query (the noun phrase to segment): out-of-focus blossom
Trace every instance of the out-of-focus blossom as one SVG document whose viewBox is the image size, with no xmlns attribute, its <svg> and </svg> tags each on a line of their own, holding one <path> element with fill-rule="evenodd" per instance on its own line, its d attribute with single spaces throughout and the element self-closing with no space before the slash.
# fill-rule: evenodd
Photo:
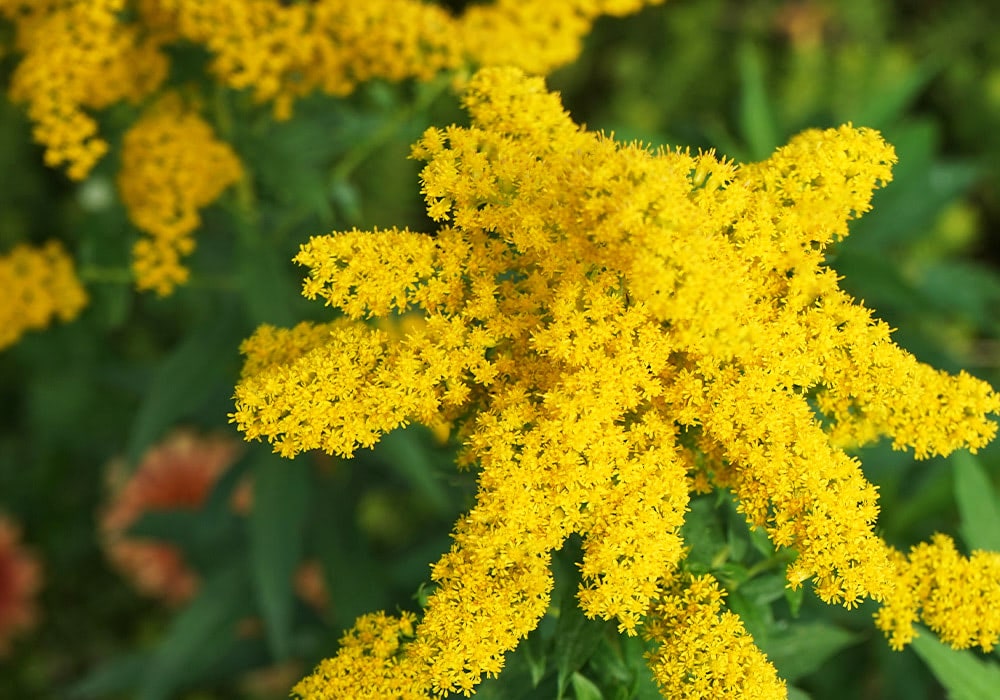
<svg viewBox="0 0 1000 700">
<path fill-rule="evenodd" d="M 56 316 L 64 322 L 76 317 L 87 303 L 87 294 L 77 278 L 72 261 L 58 242 L 52 240 L 38 249 L 27 245 L 18 245 L 8 253 L 0 256 L 0 289 L 4 293 L 0 297 L 0 350 L 16 343 L 26 331 L 46 328 Z"/>
<path fill-rule="evenodd" d="M 127 532 L 146 513 L 158 511 L 194 510 L 202 506 L 219 477 L 233 464 L 240 451 L 239 443 L 224 437 L 201 437 L 184 430 L 176 432 L 148 451 L 136 470 L 130 474 L 123 461 L 115 461 L 108 467 L 111 497 L 101 519 L 101 533 L 107 553 L 112 563 L 143 594 L 163 600 L 170 604 L 180 604 L 190 599 L 197 589 L 198 581 L 197 575 L 184 560 L 182 552 L 174 545 L 131 536 Z"/>
<path fill-rule="evenodd" d="M 0 657 L 9 651 L 11 638 L 33 627 L 37 623 L 38 614 L 35 602 L 35 597 L 41 582 L 41 567 L 36 557 L 21 545 L 19 527 L 8 519 L 0 515 Z"/>
</svg>

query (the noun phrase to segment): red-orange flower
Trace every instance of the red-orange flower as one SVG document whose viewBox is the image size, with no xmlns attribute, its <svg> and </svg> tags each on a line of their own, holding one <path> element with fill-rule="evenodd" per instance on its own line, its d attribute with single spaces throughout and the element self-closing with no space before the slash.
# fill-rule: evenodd
<svg viewBox="0 0 1000 700">
<path fill-rule="evenodd" d="M 41 584 L 41 568 L 37 558 L 20 544 L 20 529 L 13 523 L 0 515 L 0 657 L 7 653 L 10 639 L 16 634 L 30 628 L 36 623 L 38 615 L 35 603 L 35 596 Z"/>
<path fill-rule="evenodd" d="M 134 473 L 129 474 L 123 462 L 115 461 L 109 467 L 111 498 L 101 520 L 101 528 L 107 553 L 114 566 L 141 592 L 172 604 L 180 604 L 190 599 L 197 589 L 198 581 L 196 574 L 183 559 L 182 553 L 175 545 L 129 536 L 126 531 L 146 513 L 151 511 L 196 510 L 204 503 L 216 481 L 235 460 L 240 449 L 239 442 L 223 437 L 202 437 L 183 430 L 175 432 L 147 453 Z"/>
</svg>

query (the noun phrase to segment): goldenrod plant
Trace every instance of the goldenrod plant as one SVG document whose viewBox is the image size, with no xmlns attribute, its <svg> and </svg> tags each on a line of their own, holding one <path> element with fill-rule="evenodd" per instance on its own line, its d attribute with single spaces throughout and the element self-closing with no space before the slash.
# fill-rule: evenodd
<svg viewBox="0 0 1000 700">
<path fill-rule="evenodd" d="M 433 235 L 406 230 L 350 231 L 312 239 L 295 259 L 310 269 L 303 293 L 341 310 L 346 319 L 277 332 L 269 326 L 242 345 L 248 367 L 236 393 L 235 421 L 249 438 L 267 437 L 284 457 L 314 448 L 345 457 L 410 421 L 449 420 L 464 445 L 458 461 L 477 472 L 476 504 L 457 522 L 451 549 L 432 567 L 433 590 L 420 621 L 387 619 L 389 644 L 369 617 L 362 624 L 367 633 L 345 638 L 345 650 L 298 688 L 303 697 L 425 697 L 428 693 L 471 692 L 538 623 L 550 605 L 550 555 L 574 532 L 583 538 L 579 603 L 588 617 L 615 620 L 620 632 L 644 635 L 666 648 L 653 654 L 653 671 L 666 697 L 784 697 L 784 686 L 731 614 L 719 613 L 720 590 L 711 575 L 686 579 L 680 530 L 690 494 L 730 488 L 752 527 L 764 529 L 775 546 L 797 551 L 785 574 L 792 589 L 812 580 L 820 599 L 852 608 L 868 597 L 886 604 L 878 619 L 898 648 L 910 641 L 919 612 L 958 647 L 994 647 L 1000 628 L 994 572 L 1000 555 L 984 555 L 982 579 L 945 577 L 929 590 L 875 533 L 877 493 L 842 447 L 888 438 L 922 457 L 986 445 L 997 429 L 987 416 L 1000 410 L 1000 395 L 965 373 L 951 378 L 917 361 L 890 341 L 888 328 L 839 290 L 835 273 L 823 264 L 824 248 L 847 233 L 848 221 L 868 210 L 873 189 L 889 181 L 894 154 L 875 132 L 849 127 L 803 133 L 762 163 L 744 166 L 685 151 L 652 152 L 587 132 L 575 125 L 540 80 L 506 68 L 477 72 L 464 91 L 472 126 L 428 130 L 413 150 L 426 164 L 421 179 L 430 217 L 445 223 Z M 364 324 L 365 319 L 417 310 L 427 323 L 396 341 Z M 688 654 L 678 658 L 674 635 L 685 638 Z"/>
<path fill-rule="evenodd" d="M 1000 685 L 1000 497 L 997 489 L 1000 339 L 995 132 L 996 18 L 970 3 L 678 0 L 222 0 L 0 0 L 0 373 L 0 645 L 0 697 L 148 700 L 474 698 L 493 700 L 723 698 L 993 700 Z"/>
</svg>

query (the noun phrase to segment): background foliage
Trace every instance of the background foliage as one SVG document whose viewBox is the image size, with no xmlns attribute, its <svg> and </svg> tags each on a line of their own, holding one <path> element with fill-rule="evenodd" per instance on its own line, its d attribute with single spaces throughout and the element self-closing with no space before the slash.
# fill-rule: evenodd
<svg viewBox="0 0 1000 700">
<path fill-rule="evenodd" d="M 394 433 L 349 463 L 311 456 L 282 461 L 260 445 L 248 445 L 202 507 L 139 520 L 132 532 L 177 543 L 203 577 L 197 597 L 176 610 L 142 598 L 110 568 L 98 542 L 98 520 L 107 498 L 104 465 L 121 456 L 132 466 L 176 425 L 236 435 L 226 421 L 239 368 L 238 344 L 259 324 L 323 318 L 322 311 L 298 296 L 300 273 L 289 260 L 308 236 L 343 228 L 402 225 L 430 231 L 419 197 L 416 163 L 408 159 L 409 145 L 428 126 L 463 120 L 445 77 L 425 84 L 369 82 L 349 98 L 312 97 L 297 103 L 293 120 L 278 124 L 245 94 L 207 83 L 201 54 L 174 56 L 184 81 L 202 81 L 213 98 L 205 113 L 253 174 L 249 185 L 230 191 L 204 215 L 190 283 L 166 300 L 133 291 L 127 277 L 129 242 L 136 239 L 112 184 L 119 165 L 108 157 L 79 185 L 44 167 L 20 108 L 0 100 L 0 249 L 57 236 L 74 252 L 92 302 L 76 322 L 29 335 L 0 355 L 0 508 L 18 520 L 44 566 L 41 625 L 0 661 L 0 698 L 276 698 L 334 648 L 340 633 L 363 611 L 417 609 L 430 564 L 447 548 L 451 523 L 472 501 L 474 481 L 453 468 L 453 449 L 420 427 Z M 899 153 L 895 177 L 831 259 L 848 289 L 897 329 L 895 339 L 924 361 L 953 372 L 962 367 L 1000 386 L 1000 18 L 985 3 L 674 0 L 631 17 L 599 21 L 580 60 L 550 77 L 576 121 L 626 139 L 715 149 L 739 161 L 761 159 L 798 130 L 847 122 L 880 128 Z M 770 545 L 748 530 L 729 498 L 695 499 L 685 532 L 696 561 L 730 587 L 729 603 L 801 698 L 988 698 L 1000 684 L 998 658 L 948 650 L 927 634 L 905 652 L 893 652 L 872 625 L 868 608 L 850 613 L 786 591 L 781 572 L 769 568 Z M 487 698 L 659 698 L 643 662 L 641 640 L 618 637 L 613 626 L 584 619 L 573 601 L 576 556 L 571 545 L 558 556 L 553 611 L 477 695 Z M 942 530 L 969 548 L 1000 549 L 1000 505 L 996 488 L 1000 447 L 922 463 L 880 445 L 861 455 L 868 478 L 880 485 L 883 537 L 902 548 Z M 304 604 L 293 595 L 292 574 L 306 560 L 318 560 L 331 603 L 323 612 Z M 103 131 L 115 140 L 136 117 L 131 107 L 118 107 L 104 115 Z M 229 495 L 246 475 L 252 477 L 253 507 L 243 515 L 229 508 Z M 0 66 L 6 81 L 16 58 L 8 53 Z M 258 620 L 234 636 L 234 622 Z"/>
</svg>

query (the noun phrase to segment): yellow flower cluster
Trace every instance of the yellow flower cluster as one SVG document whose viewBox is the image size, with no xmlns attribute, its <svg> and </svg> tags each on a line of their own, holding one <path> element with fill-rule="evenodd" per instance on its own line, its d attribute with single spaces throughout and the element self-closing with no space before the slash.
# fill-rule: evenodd
<svg viewBox="0 0 1000 700">
<path fill-rule="evenodd" d="M 313 675 L 301 681 L 295 691 L 306 697 L 351 698 L 357 700 L 420 700 L 426 696 L 416 679 L 416 664 L 403 653 L 405 643 L 413 638 L 416 619 L 412 613 L 404 612 L 399 618 L 380 613 L 362 615 L 340 641 L 340 654 L 319 664 Z M 393 668 L 392 680 L 387 680 L 384 676 L 387 665 Z"/>
<path fill-rule="evenodd" d="M 225 0 L 209 3 L 193 0 L 152 0 L 146 4 L 160 6 L 160 24 L 167 23 L 162 12 L 172 13 L 172 23 L 182 37 L 204 45 L 214 55 L 212 70 L 221 81 L 237 88 L 251 88 L 257 101 L 273 102 L 278 118 L 289 116 L 294 98 L 318 90 L 335 96 L 350 93 L 357 84 L 376 78 L 396 81 L 411 78 L 427 80 L 443 69 L 456 69 L 463 63 L 518 66 L 540 74 L 573 60 L 581 51 L 581 41 L 599 15 L 625 15 L 663 0 L 502 0 L 474 4 L 460 16 L 453 16 L 440 6 L 421 0 L 371 0 L 361 3 L 344 0 L 321 0 L 305 3 L 291 3 L 274 0 Z"/>
<path fill-rule="evenodd" d="M 588 616 L 616 620 L 624 633 L 645 632 L 666 647 L 652 662 L 664 689 L 681 694 L 705 687 L 739 698 L 756 682 L 760 697 L 780 696 L 781 685 L 734 619 L 719 613 L 721 594 L 711 579 L 685 579 L 680 527 L 690 493 L 731 487 L 751 526 L 764 528 L 775 543 L 799 552 L 786 574 L 792 587 L 811 579 L 824 601 L 854 606 L 866 598 L 892 600 L 902 568 L 873 529 L 878 512 L 877 492 L 838 441 L 886 436 L 924 456 L 985 445 L 997 428 L 986 416 L 1000 409 L 1000 396 L 967 374 L 954 377 L 921 365 L 890 341 L 888 328 L 838 288 L 836 274 L 824 265 L 824 248 L 847 233 L 847 221 L 868 210 L 872 191 L 890 178 L 894 152 L 874 131 L 849 127 L 803 133 L 762 163 L 739 166 L 708 155 L 624 145 L 576 126 L 541 80 L 507 68 L 481 70 L 466 86 L 464 101 L 473 125 L 428 130 L 416 145 L 429 215 L 443 224 L 433 236 L 404 230 L 350 231 L 311 239 L 295 259 L 310 269 L 303 293 L 341 310 L 346 319 L 285 330 L 264 327 L 242 345 L 246 363 L 232 418 L 249 439 L 266 437 L 284 456 L 315 448 L 346 456 L 410 421 L 452 421 L 464 446 L 459 463 L 478 469 L 477 503 L 457 522 L 451 549 L 432 568 L 435 589 L 411 638 L 389 656 L 338 656 L 298 688 L 305 698 L 418 696 L 471 691 L 537 623 L 550 604 L 550 554 L 575 532 L 584 538 L 580 605 Z M 364 321 L 419 309 L 426 322 L 396 339 Z M 682 673 L 670 650 L 679 638 L 704 652 L 684 652 Z M 342 679 L 357 662 L 364 672 Z M 747 661 L 752 678 L 735 670 Z M 826 428 L 811 406 L 826 412 Z"/>
<path fill-rule="evenodd" d="M 653 605 L 642 634 L 649 640 L 654 640 L 660 645 L 649 657 L 651 669 L 665 697 L 673 699 L 737 698 L 748 700 L 782 698 L 786 696 L 785 684 L 777 676 L 774 669 L 746 632 L 739 617 L 733 613 L 722 609 L 725 592 L 711 575 L 676 580 Z"/>
<path fill-rule="evenodd" d="M 19 245 L 5 255 L 0 256 L 0 288 L 3 292 L 0 303 L 0 350 L 15 344 L 26 331 L 46 328 L 55 316 L 65 322 L 76 317 L 87 303 L 87 294 L 77 278 L 72 261 L 59 242 L 51 241 L 39 248 Z"/>
<path fill-rule="evenodd" d="M 913 624 L 922 619 L 945 642 L 958 650 L 977 646 L 988 652 L 992 651 L 1000 637 L 1000 553 L 977 550 L 968 557 L 961 556 L 950 537 L 937 533 L 930 543 L 922 543 L 912 548 L 908 557 L 898 552 L 892 552 L 898 569 L 896 590 L 876 614 L 876 625 L 886 633 L 893 648 L 901 649 L 917 635 Z"/>
<path fill-rule="evenodd" d="M 138 25 L 121 23 L 120 14 L 125 8 L 125 0 L 48 0 L 41 2 L 25 0 L 0 0 L 0 14 L 17 23 L 16 47 L 25 54 L 13 73 L 9 96 L 15 101 L 26 103 L 35 140 L 45 147 L 45 163 L 52 167 L 65 167 L 70 178 L 81 181 L 108 149 L 108 144 L 97 133 L 97 123 L 87 110 L 100 110 L 122 100 L 137 101 L 155 91 L 166 76 L 168 63 L 157 42 L 144 34 Z"/>
<path fill-rule="evenodd" d="M 438 5 L 422 0 L 319 0 L 312 2 L 285 2 L 281 0 L 43 0 L 0 0 L 0 15 L 16 22 L 18 50 L 24 54 L 13 76 L 11 99 L 27 104 L 35 139 L 46 148 L 46 164 L 55 167 L 65 166 L 71 179 L 83 179 L 108 148 L 88 110 L 98 110 L 124 99 L 136 101 L 155 92 L 168 74 L 168 61 L 163 49 L 168 43 L 188 42 L 204 46 L 213 57 L 211 69 L 219 81 L 234 88 L 251 90 L 256 101 L 272 103 L 278 119 L 290 116 L 294 99 L 317 90 L 336 96 L 348 94 L 360 83 L 378 78 L 396 81 L 411 78 L 427 80 L 442 70 L 459 68 L 463 63 L 482 64 L 510 63 L 541 74 L 576 58 L 583 38 L 599 15 L 626 15 L 663 0 L 501 0 L 475 5 L 457 18 Z"/>
<path fill-rule="evenodd" d="M 137 287 L 141 290 L 153 290 L 161 296 L 169 295 L 176 286 L 186 281 L 189 272 L 181 263 L 181 258 L 194 250 L 195 242 L 191 234 L 200 224 L 199 210 L 212 202 L 229 186 L 243 177 L 239 158 L 228 145 L 216 139 L 211 127 L 175 93 L 168 93 L 149 108 L 125 135 L 118 184 L 123 202 L 133 223 L 150 236 L 135 243 L 133 266 Z"/>
</svg>

